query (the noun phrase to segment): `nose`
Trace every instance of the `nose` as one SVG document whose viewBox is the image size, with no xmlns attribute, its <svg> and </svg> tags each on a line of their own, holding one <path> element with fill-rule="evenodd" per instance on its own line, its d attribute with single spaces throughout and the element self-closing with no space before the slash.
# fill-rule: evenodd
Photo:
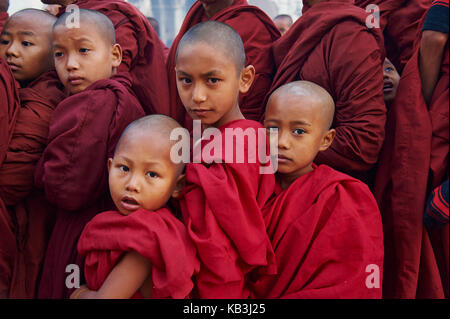
<svg viewBox="0 0 450 319">
<path fill-rule="evenodd" d="M 66 67 L 68 71 L 70 71 L 75 70 L 79 68 L 79 64 L 75 55 L 71 54 L 69 54 L 67 58 Z"/>
<path fill-rule="evenodd" d="M 281 149 L 288 149 L 290 144 L 289 141 L 289 137 L 287 133 L 280 130 L 278 130 L 278 148 Z"/>
<path fill-rule="evenodd" d="M 127 192 L 138 193 L 140 192 L 140 181 L 138 177 L 136 174 L 132 174 L 134 175 L 131 175 L 125 187 Z"/>
<path fill-rule="evenodd" d="M 195 104 L 200 104 L 206 101 L 206 94 L 205 90 L 202 85 L 198 84 L 193 88 L 193 97 L 192 95 L 193 102 L 197 103 Z"/>
<path fill-rule="evenodd" d="M 7 49 L 6 50 L 6 56 L 9 56 L 18 57 L 20 53 L 19 48 L 17 41 L 11 41 L 11 42 Z"/>
</svg>

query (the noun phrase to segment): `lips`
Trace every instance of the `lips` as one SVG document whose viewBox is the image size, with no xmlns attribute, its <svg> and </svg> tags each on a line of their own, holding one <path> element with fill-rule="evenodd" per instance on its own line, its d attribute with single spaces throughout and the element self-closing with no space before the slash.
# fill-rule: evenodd
<svg viewBox="0 0 450 319">
<path fill-rule="evenodd" d="M 195 114 L 200 117 L 207 115 L 207 114 L 212 111 L 211 110 L 205 109 L 191 109 L 191 112 Z"/>
<path fill-rule="evenodd" d="M 84 80 L 84 78 L 79 76 L 69 76 L 68 81 L 72 86 L 76 86 L 82 84 Z"/>
<path fill-rule="evenodd" d="M 278 163 L 286 163 L 292 161 L 291 159 L 286 156 L 282 154 L 278 154 Z"/>
<path fill-rule="evenodd" d="M 10 61 L 6 63 L 11 67 L 9 68 L 13 71 L 16 71 L 22 68 L 21 67 L 21 66 L 12 62 L 11 63 Z"/>
<path fill-rule="evenodd" d="M 384 93 L 388 93 L 392 92 L 394 87 L 393 83 L 389 81 L 385 81 L 384 83 L 383 90 Z"/>
<path fill-rule="evenodd" d="M 121 206 L 125 209 L 129 211 L 134 211 L 140 208 L 140 206 L 138 202 L 132 197 L 128 196 L 124 196 L 121 200 Z"/>
</svg>

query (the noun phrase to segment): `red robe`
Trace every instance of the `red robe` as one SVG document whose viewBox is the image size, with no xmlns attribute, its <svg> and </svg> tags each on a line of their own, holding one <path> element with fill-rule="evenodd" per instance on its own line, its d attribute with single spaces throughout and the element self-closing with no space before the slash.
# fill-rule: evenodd
<svg viewBox="0 0 450 319">
<path fill-rule="evenodd" d="M 225 153 L 230 154 L 231 149 L 225 149 L 225 129 L 255 130 L 256 136 L 260 136 L 257 131 L 261 126 L 258 122 L 247 120 L 236 120 L 220 127 L 221 137 L 202 144 L 204 149 L 214 143 L 222 146 L 222 154 L 213 154 L 215 159 L 221 159 L 222 163 L 203 164 L 197 163 L 186 164 L 186 177 L 187 185 L 180 199 L 180 205 L 184 221 L 190 237 L 196 246 L 199 258 L 201 262 L 200 271 L 196 278 L 196 287 L 200 298 L 249 298 L 249 292 L 246 282 L 248 274 L 253 270 L 273 273 L 275 264 L 273 249 L 267 236 L 261 209 L 273 193 L 274 185 L 274 174 L 260 174 L 261 163 L 257 158 L 253 164 L 247 150 L 255 151 L 253 142 L 233 140 L 233 146 L 234 163 L 226 163 Z M 245 155 L 243 163 L 238 163 L 236 156 L 237 150 L 243 150 Z"/>
<path fill-rule="evenodd" d="M 0 12 L 0 32 L 1 34 L 4 25 L 6 21 L 9 17 L 8 13 L 6 12 Z"/>
<path fill-rule="evenodd" d="M 14 128 L 20 108 L 20 102 L 18 90 L 12 73 L 9 67 L 4 60 L 0 56 L 0 168 L 5 160 L 9 144 L 12 137 Z M 11 268 L 14 263 L 14 257 L 16 249 L 16 240 L 13 231 L 13 222 L 1 197 L 0 198 L 0 287 L 0 298 L 6 298 L 9 293 L 9 288 Z"/>
<path fill-rule="evenodd" d="M 315 164 L 326 164 L 340 171 L 364 180 L 368 172 L 376 162 L 383 142 L 386 116 L 386 109 L 383 97 L 382 63 L 384 59 L 382 33 L 377 29 L 367 29 L 365 23 L 366 15 L 365 11 L 352 5 L 350 0 L 333 1 L 316 4 L 304 13 L 282 38 L 275 43 L 273 49 L 278 69 L 274 79 L 273 85 L 266 98 L 277 88 L 287 83 L 297 80 L 307 80 L 315 83 L 326 89 L 334 99 L 336 108 L 333 126 L 336 130 L 336 136 L 330 148 L 317 156 Z"/>
<path fill-rule="evenodd" d="M 355 4 L 365 9 L 368 5 L 373 4 L 377 5 L 380 10 L 380 25 L 384 35 L 385 39 L 386 54 L 390 61 L 396 66 L 397 70 L 401 73 L 405 65 L 414 52 L 414 42 L 420 30 L 421 25 L 420 21 L 431 5 L 431 0 L 356 0 Z"/>
<path fill-rule="evenodd" d="M 20 108 L 6 155 L 6 159 L 0 167 L 0 195 L 8 209 L 9 213 L 14 221 L 12 230 L 16 238 L 17 251 L 14 255 L 15 261 L 11 266 L 8 277 L 10 281 L 9 298 L 33 298 L 35 294 L 37 281 L 44 255 L 46 246 L 54 220 L 54 212 L 48 204 L 42 194 L 34 189 L 34 173 L 35 167 L 46 145 L 51 116 L 58 103 L 65 98 L 64 89 L 54 70 L 41 75 L 25 88 L 19 88 Z"/>
<path fill-rule="evenodd" d="M 36 185 L 44 189 L 47 199 L 58 208 L 56 221 L 46 254 L 38 295 L 41 298 L 58 298 L 69 297 L 71 291 L 65 287 L 66 272 L 66 265 L 76 264 L 82 269 L 83 259 L 77 254 L 76 244 L 83 227 L 95 215 L 114 207 L 108 193 L 107 159 L 113 156 L 115 147 L 125 127 L 133 121 L 145 115 L 144 111 L 131 89 L 131 77 L 126 73 L 120 73 L 111 78 L 97 81 L 82 92 L 68 97 L 57 106 L 50 123 L 49 142 L 37 166 L 35 176 Z"/>
<path fill-rule="evenodd" d="M 277 275 L 257 277 L 252 288 L 252 298 L 277 298 L 300 299 L 381 298 L 381 290 L 383 259 L 383 236 L 381 218 L 376 201 L 367 186 L 358 180 L 336 171 L 325 165 L 320 165 L 311 172 L 300 177 L 284 191 L 277 184 L 276 195 L 266 206 L 263 211 L 268 233 L 274 248 L 278 269 Z M 378 288 L 368 288 L 366 281 L 371 274 L 375 276 L 367 281 L 371 284 L 378 284 Z M 374 268 L 366 269 L 370 265 L 377 265 L 376 274 Z"/>
<path fill-rule="evenodd" d="M 186 32 L 196 24 L 210 20 L 222 22 L 227 24 L 234 28 L 241 37 L 243 41 L 247 59 L 247 65 L 252 64 L 256 70 L 256 76 L 252 86 L 247 94 L 241 95 L 239 103 L 242 112 L 245 118 L 252 120 L 260 120 L 261 116 L 264 111 L 263 102 L 266 92 L 270 88 L 274 74 L 275 66 L 272 54 L 270 50 L 272 43 L 280 37 L 280 33 L 272 21 L 265 13 L 255 6 L 249 6 L 246 0 L 235 0 L 232 6 L 221 11 L 211 18 L 208 18 L 200 1 L 196 1 L 187 14 L 178 35 L 175 39 L 171 47 L 167 63 L 167 69 L 169 80 L 169 86 L 171 99 L 170 104 L 170 116 L 176 119 L 183 125 L 188 128 L 192 128 L 192 120 L 186 112 L 178 94 L 176 82 L 175 63 L 175 57 L 178 44 Z"/>
<path fill-rule="evenodd" d="M 98 291 L 119 260 L 126 252 L 135 251 L 150 261 L 152 266 L 152 299 L 167 298 L 183 299 L 188 296 L 193 288 L 193 277 L 198 270 L 199 266 L 195 248 L 188 236 L 184 225 L 172 213 L 169 209 L 164 208 L 154 212 L 139 210 L 125 217 L 116 211 L 104 212 L 93 218 L 85 227 L 78 242 L 78 251 L 82 256 L 86 256 L 85 269 L 86 283 L 91 290 Z M 134 298 L 143 298 L 139 291 L 134 294 Z"/>
<path fill-rule="evenodd" d="M 128 72 L 132 75 L 133 89 L 147 114 L 162 114 L 169 115 L 169 92 L 167 84 L 167 76 L 165 66 L 165 58 L 164 49 L 158 36 L 146 18 L 137 8 L 123 0 L 76 0 L 73 4 L 85 9 L 89 9 L 98 11 L 106 15 L 114 24 L 116 31 L 116 40 L 121 45 L 123 52 L 123 60 L 118 72 Z M 62 8 L 60 14 L 66 9 Z"/>
<path fill-rule="evenodd" d="M 434 91 L 432 99 L 428 107 L 423 97 L 419 69 L 419 47 L 406 65 L 399 84 L 395 101 L 389 111 L 386 132 L 386 140 L 382 150 L 374 190 L 374 194 L 379 204 L 383 219 L 385 238 L 385 271 L 384 294 L 385 298 L 448 298 L 449 272 L 449 224 L 442 228 L 425 229 L 423 223 L 426 198 L 434 188 L 448 178 L 449 122 L 449 55 L 447 42 L 439 80 Z"/>
</svg>

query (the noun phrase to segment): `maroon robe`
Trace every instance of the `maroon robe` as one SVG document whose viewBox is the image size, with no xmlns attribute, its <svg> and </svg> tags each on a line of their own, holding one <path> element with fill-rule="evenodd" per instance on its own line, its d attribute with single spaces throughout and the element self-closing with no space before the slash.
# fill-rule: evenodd
<svg viewBox="0 0 450 319">
<path fill-rule="evenodd" d="M 107 16 L 113 23 L 115 27 L 117 43 L 121 45 L 123 52 L 123 58 L 121 66 L 118 69 L 119 72 L 129 72 L 132 77 L 133 89 L 141 104 L 147 114 L 162 114 L 169 115 L 169 92 L 167 84 L 167 75 L 165 67 L 165 58 L 164 49 L 158 36 L 146 18 L 137 8 L 123 0 L 77 0 L 73 3 L 81 8 L 95 10 L 100 12 Z M 62 8 L 60 13 L 66 9 Z"/>
<path fill-rule="evenodd" d="M 273 22 L 262 10 L 254 6 L 249 6 L 246 0 L 235 0 L 233 5 L 219 12 L 210 19 L 206 14 L 201 2 L 197 1 L 190 9 L 185 18 L 180 30 L 171 47 L 167 63 L 167 68 L 171 101 L 170 104 L 170 115 L 187 128 L 192 128 L 192 120 L 186 112 L 178 94 L 176 82 L 175 63 L 175 57 L 178 45 L 185 33 L 196 24 L 210 20 L 217 21 L 225 23 L 234 28 L 236 32 L 240 35 L 243 41 L 247 59 L 247 65 L 253 65 L 256 70 L 256 77 L 248 93 L 240 96 L 239 104 L 244 117 L 251 120 L 259 121 L 265 109 L 262 103 L 264 99 L 266 92 L 270 88 L 275 68 L 274 60 L 270 48 L 273 42 L 279 38 L 280 34 Z"/>
<path fill-rule="evenodd" d="M 235 120 L 220 127 L 221 136 L 204 142 L 203 148 L 212 147 L 212 143 L 222 146 L 222 153 L 211 154 L 217 160 L 222 160 L 222 163 L 206 164 L 207 160 L 202 156 L 202 163 L 191 163 L 186 165 L 186 179 L 187 185 L 180 198 L 180 207 L 187 230 L 196 247 L 201 264 L 199 273 L 196 277 L 196 289 L 200 298 L 248 298 L 250 294 L 247 282 L 249 273 L 253 271 L 260 273 L 275 273 L 275 263 L 273 249 L 267 235 L 261 209 L 273 193 L 274 185 L 274 174 L 260 174 L 261 163 L 258 159 L 251 161 L 251 154 L 258 154 L 259 148 L 255 150 L 258 137 L 253 143 L 250 138 L 243 141 L 233 139 L 231 149 L 226 147 L 226 130 L 233 129 L 254 132 L 256 137 L 261 136 L 257 130 L 263 127 L 258 122 L 247 120 Z M 243 150 L 243 160 L 240 164 L 237 159 L 238 150 Z M 226 156 L 234 155 L 233 163 L 227 163 Z M 202 155 L 210 154 L 205 150 Z"/>
<path fill-rule="evenodd" d="M 386 140 L 382 150 L 374 190 L 374 194 L 379 204 L 383 219 L 385 238 L 385 265 L 384 298 L 448 298 L 449 274 L 449 224 L 442 228 L 434 227 L 428 230 L 424 228 L 423 219 L 426 199 L 432 190 L 448 178 L 449 124 L 448 110 L 449 92 L 449 55 L 447 42 L 438 82 L 429 105 L 425 102 L 422 92 L 419 65 L 419 47 L 406 65 L 399 84 L 395 101 L 389 111 L 386 132 Z"/>
<path fill-rule="evenodd" d="M 257 298 L 319 299 L 381 298 L 382 293 L 381 289 L 383 260 L 383 234 L 380 213 L 376 202 L 367 185 L 358 180 L 336 171 L 325 165 L 321 165 L 293 182 L 285 191 L 277 184 L 276 195 L 263 209 L 264 217 L 277 261 L 278 273 L 274 276 L 263 276 L 256 279 L 252 287 L 252 297 Z"/>
<path fill-rule="evenodd" d="M 135 251 L 145 258 L 149 260 L 152 266 L 152 299 L 165 298 L 183 299 L 189 296 L 194 285 L 193 276 L 198 272 L 199 264 L 194 246 L 187 234 L 185 226 L 166 207 L 154 212 L 143 210 L 139 210 L 127 216 L 122 215 L 116 211 L 111 211 L 102 213 L 93 218 L 86 226 L 81 235 L 78 244 L 78 250 L 81 255 L 86 256 L 85 269 L 86 282 L 89 289 L 96 291 L 100 289 L 107 277 L 119 260 L 126 252 Z M 139 291 L 132 297 L 143 298 Z"/>
<path fill-rule="evenodd" d="M 1 33 L 4 26 L 6 22 L 6 21 L 9 17 L 8 13 L 6 12 L 0 12 L 0 33 Z"/>
<path fill-rule="evenodd" d="M 369 171 L 377 161 L 379 152 L 383 143 L 386 115 L 386 108 L 383 97 L 383 81 L 382 64 L 384 60 L 383 37 L 379 29 L 367 29 L 365 22 L 366 16 L 365 11 L 351 4 L 351 0 L 333 0 L 316 4 L 304 13 L 282 38 L 275 43 L 273 49 L 278 69 L 271 89 L 266 98 L 277 88 L 287 83 L 298 80 L 305 80 L 313 82 L 325 88 L 335 100 L 336 108 L 333 126 L 336 130 L 336 136 L 331 147 L 317 156 L 315 164 L 326 164 L 337 170 L 361 179 L 366 179 Z"/>
<path fill-rule="evenodd" d="M 36 168 L 35 179 L 37 185 L 44 189 L 47 199 L 57 207 L 57 218 L 46 254 L 38 294 L 38 298 L 60 298 L 69 297 L 71 292 L 65 285 L 66 274 L 65 269 L 70 264 L 76 264 L 82 271 L 83 259 L 78 254 L 76 248 L 77 241 L 85 224 L 98 213 L 108 210 L 114 207 L 109 196 L 106 160 L 113 156 L 115 147 L 125 127 L 133 121 L 146 115 L 131 88 L 131 77 L 126 73 L 119 73 L 111 78 L 95 82 L 84 91 L 66 98 L 57 107 L 51 120 L 48 144 Z"/>
</svg>

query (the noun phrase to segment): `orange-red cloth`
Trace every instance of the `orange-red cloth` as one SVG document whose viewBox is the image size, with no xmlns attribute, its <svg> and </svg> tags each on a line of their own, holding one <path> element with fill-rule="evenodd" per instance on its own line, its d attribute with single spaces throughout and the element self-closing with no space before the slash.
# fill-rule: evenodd
<svg viewBox="0 0 450 319">
<path fill-rule="evenodd" d="M 100 289 L 110 272 L 126 252 L 134 251 L 150 261 L 152 268 L 152 299 L 166 298 L 183 299 L 189 296 L 194 286 L 193 277 L 199 268 L 199 262 L 196 256 L 196 251 L 194 246 L 187 234 L 185 225 L 174 216 L 168 208 L 163 208 L 153 212 L 140 209 L 127 216 L 122 215 L 116 211 L 111 211 L 102 213 L 93 218 L 85 227 L 78 242 L 78 251 L 82 256 L 86 256 L 85 267 L 85 275 L 87 284 L 90 289 L 96 291 Z M 132 298 L 143 298 L 138 290 Z"/>
<path fill-rule="evenodd" d="M 76 244 L 79 236 L 86 223 L 98 213 L 112 209 L 113 207 L 108 190 L 107 167 L 107 159 L 113 156 L 115 147 L 125 127 L 133 121 L 145 115 L 141 105 L 131 89 L 131 76 L 126 73 L 119 73 L 111 78 L 97 81 L 82 92 L 68 97 L 59 104 L 54 112 L 50 125 L 48 144 L 36 168 L 35 179 L 36 185 L 45 190 L 46 198 L 58 208 L 57 217 L 45 258 L 43 271 L 38 294 L 39 298 L 61 298 L 70 296 L 70 291 L 65 284 L 66 275 L 65 270 L 69 264 L 76 264 L 82 269 L 83 259 L 77 255 Z"/>
<path fill-rule="evenodd" d="M 420 32 L 421 21 L 424 15 L 431 6 L 431 0 L 355 0 L 355 4 L 365 9 L 369 5 L 377 5 L 380 11 L 380 26 L 383 31 L 387 57 L 396 66 L 397 70 L 401 73 L 405 65 L 411 57 L 414 52 L 414 42 Z M 373 11 L 367 14 L 374 14 Z"/>
<path fill-rule="evenodd" d="M 325 164 L 359 179 L 366 179 L 369 171 L 377 161 L 384 138 L 386 115 L 386 107 L 383 97 L 382 64 L 384 60 L 383 39 L 380 29 L 367 29 L 365 22 L 366 12 L 352 4 L 350 0 L 320 2 L 307 10 L 288 31 L 288 32 L 274 44 L 273 49 L 278 69 L 271 89 L 268 93 L 266 100 L 274 90 L 284 84 L 297 80 L 305 80 L 313 82 L 325 88 L 335 100 L 336 108 L 333 126 L 336 130 L 336 136 L 331 147 L 317 156 L 315 164 Z"/>
<path fill-rule="evenodd" d="M 262 103 L 267 92 L 271 85 L 275 69 L 274 60 L 270 48 L 273 42 L 279 38 L 280 34 L 273 22 L 263 11 L 254 6 L 249 6 L 246 0 L 235 0 L 233 5 L 219 12 L 214 16 L 209 18 L 206 14 L 201 2 L 197 1 L 190 9 L 185 18 L 180 30 L 171 47 L 167 63 L 167 69 L 169 80 L 170 100 L 170 115 L 187 128 L 192 128 L 192 120 L 186 112 L 178 94 L 176 82 L 175 63 L 175 57 L 178 45 L 185 33 L 196 24 L 210 20 L 222 22 L 227 24 L 234 28 L 241 37 L 243 41 L 247 59 L 247 64 L 253 65 L 256 70 L 256 76 L 253 84 L 249 92 L 240 96 L 239 104 L 244 117 L 251 120 L 259 121 L 265 108 Z"/>
<path fill-rule="evenodd" d="M 6 21 L 9 17 L 8 13 L 6 12 L 0 12 L 0 34 L 2 30 Z"/>
<path fill-rule="evenodd" d="M 268 234 L 274 248 L 278 270 L 276 276 L 263 276 L 256 279 L 252 287 L 252 297 L 258 298 L 320 299 L 381 298 L 382 293 L 381 289 L 383 262 L 383 233 L 380 213 L 376 202 L 367 185 L 347 175 L 341 173 L 325 165 L 320 165 L 310 172 L 300 177 L 284 190 L 278 185 L 275 196 L 263 209 Z"/>
<path fill-rule="evenodd" d="M 381 153 L 374 191 L 382 214 L 385 238 L 384 298 L 448 298 L 449 272 L 449 242 L 448 223 L 443 229 L 435 228 L 426 231 L 423 224 L 423 215 L 427 197 L 433 189 L 442 183 L 448 176 L 449 126 L 448 108 L 449 94 L 449 57 L 448 42 L 441 68 L 440 76 L 429 105 L 427 105 L 422 94 L 419 66 L 419 47 L 405 66 L 399 85 L 395 101 L 388 113 L 385 144 Z"/>
<path fill-rule="evenodd" d="M 202 156 L 202 163 L 191 163 L 186 165 L 186 177 L 187 185 L 180 198 L 181 213 L 189 235 L 196 247 L 201 264 L 200 271 L 196 278 L 196 289 L 200 298 L 249 298 L 249 288 L 247 284 L 248 274 L 252 271 L 271 273 L 275 271 L 275 262 L 273 249 L 267 234 L 261 210 L 274 191 L 274 174 L 261 174 L 260 169 L 262 165 L 258 155 L 260 150 L 264 155 L 260 138 L 266 143 L 265 135 L 260 134 L 261 124 L 250 120 L 235 120 L 218 128 L 221 134 L 208 141 L 203 140 L 202 155 L 210 155 L 216 160 L 209 164 L 205 164 L 210 161 Z M 252 137 L 243 140 L 227 138 L 225 133 L 232 130 L 237 133 L 241 130 Z M 222 147 L 222 152 L 216 151 L 218 147 Z M 194 161 L 197 149 L 194 146 Z M 238 154 L 243 155 L 240 163 Z M 213 152 L 212 147 L 217 148 Z"/>
<path fill-rule="evenodd" d="M 167 82 L 167 74 L 166 70 L 164 49 L 158 36 L 144 15 L 133 5 L 123 0 L 76 0 L 73 4 L 85 9 L 89 9 L 98 11 L 106 15 L 113 23 L 115 27 L 117 43 L 121 45 L 123 52 L 123 60 L 121 66 L 118 68 L 119 72 L 129 72 L 132 77 L 133 88 L 142 106 L 147 114 L 162 114 L 169 115 L 169 92 Z M 60 13 L 64 11 L 63 7 Z"/>
</svg>

